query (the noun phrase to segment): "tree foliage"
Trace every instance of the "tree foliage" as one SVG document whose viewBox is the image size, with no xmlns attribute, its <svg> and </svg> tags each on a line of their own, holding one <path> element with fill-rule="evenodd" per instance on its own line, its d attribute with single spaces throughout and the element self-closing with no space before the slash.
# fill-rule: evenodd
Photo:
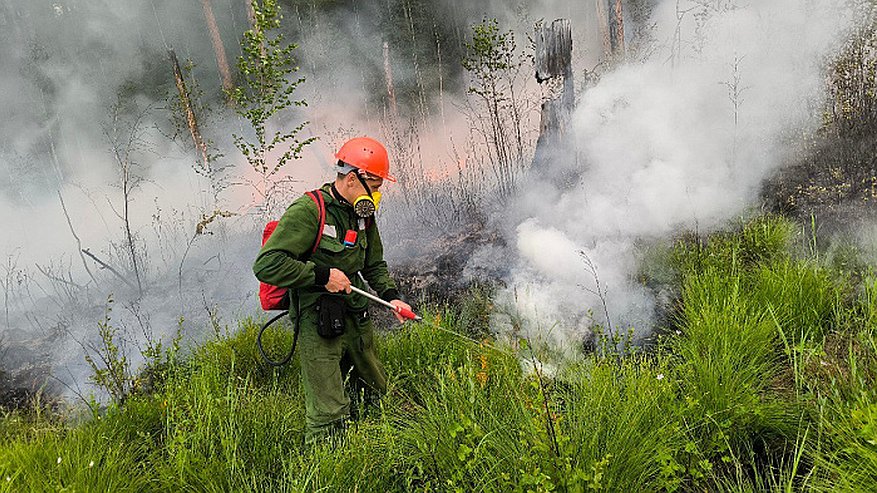
<svg viewBox="0 0 877 493">
<path fill-rule="evenodd" d="M 298 69 L 293 54 L 297 44 L 287 44 L 280 30 L 282 17 L 281 8 L 276 0 L 253 0 L 254 27 L 244 33 L 241 43 L 243 53 L 239 58 L 237 65 L 240 77 L 239 84 L 228 94 L 238 114 L 249 122 L 255 134 L 255 141 L 249 141 L 240 135 L 233 135 L 235 144 L 261 179 L 261 186 L 256 187 L 265 204 L 269 206 L 276 184 L 272 179 L 291 160 L 300 158 L 303 148 L 315 138 L 300 139 L 299 135 L 308 122 L 302 122 L 288 131 L 273 131 L 269 124 L 271 119 L 289 108 L 306 106 L 306 101 L 292 97 L 299 85 L 305 81 L 304 77 L 294 77 Z M 272 163 L 270 155 L 275 152 L 282 152 Z"/>
</svg>

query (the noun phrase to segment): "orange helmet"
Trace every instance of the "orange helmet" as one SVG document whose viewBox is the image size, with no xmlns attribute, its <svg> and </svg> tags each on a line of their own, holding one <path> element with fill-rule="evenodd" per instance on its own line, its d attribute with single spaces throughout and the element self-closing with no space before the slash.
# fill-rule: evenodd
<svg viewBox="0 0 877 493">
<path fill-rule="evenodd" d="M 383 145 L 377 141 L 368 137 L 357 137 L 345 142 L 335 155 L 337 159 L 354 167 L 392 182 L 396 182 L 396 178 L 389 173 L 389 160 L 387 151 Z"/>
</svg>

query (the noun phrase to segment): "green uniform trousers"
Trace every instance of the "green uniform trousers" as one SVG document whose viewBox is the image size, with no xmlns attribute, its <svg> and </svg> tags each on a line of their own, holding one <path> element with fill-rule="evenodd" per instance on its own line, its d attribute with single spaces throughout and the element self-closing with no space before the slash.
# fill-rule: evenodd
<svg viewBox="0 0 877 493">
<path fill-rule="evenodd" d="M 317 332 L 317 312 L 312 308 L 303 310 L 299 338 L 299 354 L 306 408 L 306 441 L 313 442 L 331 434 L 334 430 L 343 427 L 350 414 L 350 399 L 345 393 L 345 381 L 368 391 L 383 394 L 387 388 L 387 379 L 385 371 L 376 354 L 373 325 L 368 316 L 362 313 L 348 312 L 345 318 L 345 334 L 332 339 L 323 338 Z"/>
</svg>

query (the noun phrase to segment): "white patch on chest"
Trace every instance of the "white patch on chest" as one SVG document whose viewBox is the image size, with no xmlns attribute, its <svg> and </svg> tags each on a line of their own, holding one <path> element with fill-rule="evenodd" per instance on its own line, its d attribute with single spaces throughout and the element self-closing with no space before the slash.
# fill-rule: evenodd
<svg viewBox="0 0 877 493">
<path fill-rule="evenodd" d="M 323 235 L 333 238 L 338 238 L 336 228 L 334 225 L 329 224 L 325 224 L 324 227 L 323 231 Z"/>
</svg>

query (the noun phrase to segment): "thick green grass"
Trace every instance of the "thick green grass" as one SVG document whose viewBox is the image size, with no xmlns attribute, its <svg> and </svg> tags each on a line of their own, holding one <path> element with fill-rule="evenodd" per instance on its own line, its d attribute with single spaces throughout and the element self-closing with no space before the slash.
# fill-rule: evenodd
<svg viewBox="0 0 877 493">
<path fill-rule="evenodd" d="M 432 309 L 425 321 L 383 334 L 379 344 L 391 380 L 389 393 L 376 402 L 355 395 L 356 419 L 340 440 L 311 447 L 303 445 L 304 409 L 296 360 L 280 371 L 263 366 L 255 346 L 256 321 L 245 321 L 233 333 L 221 335 L 180 357 L 172 354 L 151 391 L 132 395 L 122 407 L 113 407 L 78 426 L 66 422 L 64 416 L 18 412 L 0 418 L 0 491 L 570 491 L 875 491 L 877 480 L 877 283 L 868 273 L 843 271 L 799 245 L 809 245 L 795 226 L 781 219 L 761 217 L 703 239 L 687 239 L 665 249 L 656 271 L 669 272 L 679 298 L 675 319 L 647 349 L 584 354 L 571 361 L 549 361 L 560 369 L 550 374 L 540 369 L 553 356 L 523 341 L 512 341 L 515 349 L 479 339 L 488 333 L 489 293 L 480 289 L 469 306 Z M 268 351 L 278 355 L 292 341 L 289 332 L 278 331 L 266 336 Z"/>
</svg>

